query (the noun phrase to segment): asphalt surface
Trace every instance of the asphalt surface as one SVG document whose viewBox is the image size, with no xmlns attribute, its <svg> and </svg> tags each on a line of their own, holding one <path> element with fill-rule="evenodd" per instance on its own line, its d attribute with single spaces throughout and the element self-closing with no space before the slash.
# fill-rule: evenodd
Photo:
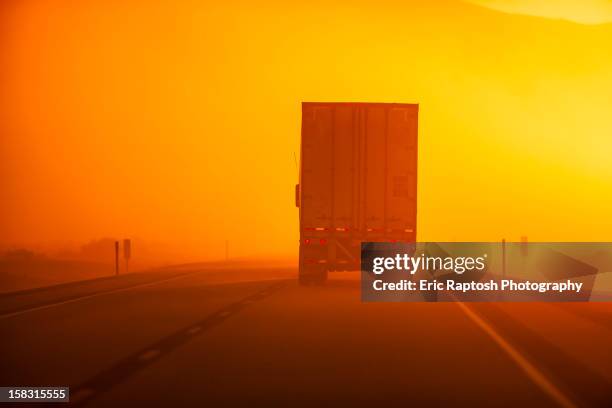
<svg viewBox="0 0 612 408">
<path fill-rule="evenodd" d="M 612 308 L 607 304 L 361 303 L 358 274 L 333 274 L 327 286 L 298 287 L 293 268 L 235 265 L 185 267 L 59 286 L 0 296 L 0 386 L 70 386 L 71 405 L 101 407 L 122 405 L 143 406 L 505 406 L 612 406 Z"/>
</svg>

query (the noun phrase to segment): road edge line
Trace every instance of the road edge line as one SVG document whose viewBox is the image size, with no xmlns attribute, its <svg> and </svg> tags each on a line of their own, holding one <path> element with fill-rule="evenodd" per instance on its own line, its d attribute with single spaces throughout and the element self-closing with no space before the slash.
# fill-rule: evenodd
<svg viewBox="0 0 612 408">
<path fill-rule="evenodd" d="M 490 325 L 485 321 L 474 311 L 462 302 L 456 302 L 463 312 L 479 327 L 513 360 L 518 367 L 524 371 L 528 378 L 557 403 L 562 407 L 571 408 L 575 408 L 578 406 L 573 402 L 524 356 L 506 340 Z"/>
<path fill-rule="evenodd" d="M 0 314 L 0 320 L 16 316 L 27 313 L 67 304 L 79 301 L 96 297 L 120 292 L 149 286 L 183 278 L 202 272 L 203 271 L 194 271 L 194 272 L 182 274 L 180 275 L 135 285 L 119 288 L 109 290 L 76 297 L 58 302 L 55 302 L 7 313 L 3 314 Z"/>
</svg>

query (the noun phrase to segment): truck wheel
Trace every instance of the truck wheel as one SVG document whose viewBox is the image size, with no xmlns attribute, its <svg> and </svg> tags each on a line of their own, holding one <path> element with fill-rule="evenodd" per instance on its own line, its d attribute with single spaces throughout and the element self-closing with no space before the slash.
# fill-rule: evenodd
<svg viewBox="0 0 612 408">
<path fill-rule="evenodd" d="M 317 285 L 322 285 L 326 283 L 328 276 L 328 272 L 326 268 L 322 267 L 318 270 L 317 270 L 313 277 L 314 279 L 314 283 Z"/>
<path fill-rule="evenodd" d="M 300 285 L 324 284 L 327 279 L 327 275 L 328 273 L 326 264 L 312 263 L 306 263 L 305 258 L 309 257 L 319 259 L 327 255 L 327 252 L 319 253 L 319 248 L 314 248 L 317 252 L 312 253 L 313 248 L 306 248 L 300 245 L 299 250 L 299 273 L 298 278 Z M 310 251 L 307 256 L 306 251 Z"/>
<path fill-rule="evenodd" d="M 299 272 L 299 281 L 300 285 L 320 285 L 325 283 L 327 279 L 328 273 L 325 266 L 315 265 L 300 265 Z"/>
</svg>

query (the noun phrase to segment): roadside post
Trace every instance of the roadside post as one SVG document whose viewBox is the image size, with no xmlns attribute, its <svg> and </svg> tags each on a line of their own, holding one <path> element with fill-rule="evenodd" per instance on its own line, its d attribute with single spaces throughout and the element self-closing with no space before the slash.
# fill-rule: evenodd
<svg viewBox="0 0 612 408">
<path fill-rule="evenodd" d="M 123 253 L 125 261 L 125 272 L 128 273 L 129 269 L 129 261 L 131 257 L 131 239 L 124 239 L 123 242 Z"/>
<path fill-rule="evenodd" d="M 117 276 L 119 273 L 119 241 L 115 241 L 115 270 Z"/>
<path fill-rule="evenodd" d="M 506 242 L 505 237 L 502 241 L 501 246 L 502 244 L 502 277 L 505 278 L 506 276 Z"/>
</svg>

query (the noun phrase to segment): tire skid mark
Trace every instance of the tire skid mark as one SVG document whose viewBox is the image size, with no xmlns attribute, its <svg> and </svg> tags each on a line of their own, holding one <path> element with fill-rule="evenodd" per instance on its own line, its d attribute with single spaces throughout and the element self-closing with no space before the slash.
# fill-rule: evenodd
<svg viewBox="0 0 612 408">
<path fill-rule="evenodd" d="M 273 294 L 285 286 L 286 282 L 279 282 L 265 288 L 236 302 L 222 308 L 190 326 L 182 329 L 138 351 L 118 362 L 113 366 L 103 371 L 71 390 L 71 402 L 73 406 L 82 406 L 121 383 L 138 372 L 167 355 L 194 338 L 219 325 L 248 306 Z"/>
</svg>

